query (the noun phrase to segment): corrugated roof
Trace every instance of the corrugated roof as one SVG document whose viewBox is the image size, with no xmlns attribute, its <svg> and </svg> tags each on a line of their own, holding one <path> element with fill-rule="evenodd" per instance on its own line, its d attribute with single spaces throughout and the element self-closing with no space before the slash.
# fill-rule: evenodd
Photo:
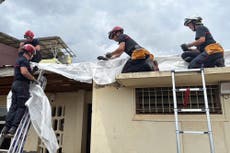
<svg viewBox="0 0 230 153">
<path fill-rule="evenodd" d="M 42 58 L 45 59 L 53 58 L 55 54 L 56 55 L 58 56 L 65 55 L 69 55 L 72 57 L 76 56 L 75 54 L 67 45 L 60 37 L 56 36 L 53 36 L 49 37 L 42 37 L 38 38 L 40 42 Z M 16 48 L 18 48 L 20 42 L 25 41 L 25 39 L 21 39 L 21 40 L 18 39 L 1 32 L 0 33 L 0 43 L 2 43 L 9 46 Z"/>
<path fill-rule="evenodd" d="M 0 32 L 0 43 L 2 43 L 9 46 L 16 48 L 18 48 L 20 41 L 18 39 L 8 35 L 4 33 Z"/>
<path fill-rule="evenodd" d="M 92 89 L 92 84 L 83 83 L 78 81 L 67 78 L 61 75 L 54 73 L 48 72 L 44 75 L 46 75 L 47 81 L 47 86 L 45 90 L 47 92 L 70 92 L 77 91 L 82 89 L 84 90 L 91 91 Z M 0 95 L 5 95 L 9 92 L 13 81 L 14 75 L 14 68 L 12 67 L 6 67 L 4 68 L 0 68 Z"/>
</svg>

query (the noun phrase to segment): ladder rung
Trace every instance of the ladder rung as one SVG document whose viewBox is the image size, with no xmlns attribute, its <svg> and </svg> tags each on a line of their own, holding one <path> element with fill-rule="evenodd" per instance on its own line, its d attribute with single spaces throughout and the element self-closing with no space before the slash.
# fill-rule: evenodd
<svg viewBox="0 0 230 153">
<path fill-rule="evenodd" d="M 181 91 L 179 92 L 187 91 L 189 89 L 191 91 L 203 91 L 203 89 L 201 88 L 179 88 L 181 89 L 176 89 L 177 92 Z"/>
<path fill-rule="evenodd" d="M 0 149 L 0 152 L 2 153 L 6 152 L 7 153 L 9 151 L 5 149 Z"/>
<path fill-rule="evenodd" d="M 178 112 L 205 112 L 205 110 L 203 109 L 178 109 Z"/>
<path fill-rule="evenodd" d="M 207 131 L 179 131 L 180 134 L 209 134 L 209 132 Z"/>
<path fill-rule="evenodd" d="M 190 72 L 199 72 L 203 69 L 184 69 L 182 70 L 171 70 L 176 73 Z"/>
</svg>

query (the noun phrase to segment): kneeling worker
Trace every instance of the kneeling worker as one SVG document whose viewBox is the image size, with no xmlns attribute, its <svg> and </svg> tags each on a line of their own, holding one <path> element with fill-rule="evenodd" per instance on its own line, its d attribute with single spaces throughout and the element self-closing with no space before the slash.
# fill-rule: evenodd
<svg viewBox="0 0 230 153">
<path fill-rule="evenodd" d="M 12 102 L 9 111 L 6 116 L 6 123 L 2 131 L 2 134 L 6 134 L 9 136 L 13 136 L 15 133 L 24 113 L 26 109 L 25 103 L 29 98 L 30 97 L 29 88 L 30 81 L 36 81 L 35 77 L 31 74 L 30 61 L 33 57 L 33 56 L 36 52 L 36 51 L 35 47 L 30 44 L 26 44 L 22 48 L 24 52 L 23 55 L 18 57 L 16 61 L 16 64 L 14 70 L 14 79 L 11 90 L 12 90 Z"/>
<path fill-rule="evenodd" d="M 190 62 L 188 68 L 192 68 L 211 67 L 215 67 L 215 66 L 219 67 L 223 67 L 224 65 L 224 59 L 223 54 L 224 50 L 221 45 L 214 40 L 212 35 L 207 27 L 203 25 L 201 17 L 195 17 L 193 18 L 185 18 L 185 20 L 184 25 L 190 28 L 192 31 L 196 32 L 195 37 L 195 41 L 191 43 L 186 44 L 182 44 L 181 47 L 184 52 L 183 54 L 182 52 L 182 57 L 186 62 Z M 194 47 L 192 46 L 196 47 L 195 49 L 190 47 Z"/>
<path fill-rule="evenodd" d="M 116 26 L 108 33 L 108 38 L 117 42 L 118 42 L 119 46 L 117 49 L 110 53 L 106 53 L 106 57 L 110 59 L 119 57 L 123 52 L 127 53 L 131 58 L 128 60 L 124 67 L 121 73 L 136 72 L 154 71 L 158 70 L 157 62 L 152 60 L 154 59 L 154 57 L 151 53 L 142 47 L 130 37 L 122 32 L 124 32 L 124 31 L 122 27 Z"/>
</svg>

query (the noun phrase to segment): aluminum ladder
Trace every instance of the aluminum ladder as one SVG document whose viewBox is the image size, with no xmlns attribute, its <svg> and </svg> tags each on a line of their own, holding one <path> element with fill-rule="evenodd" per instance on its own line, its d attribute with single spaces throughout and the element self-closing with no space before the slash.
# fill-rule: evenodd
<svg viewBox="0 0 230 153">
<path fill-rule="evenodd" d="M 171 72 L 172 80 L 172 84 L 173 90 L 172 88 L 173 93 L 174 111 L 175 121 L 176 135 L 177 149 L 177 153 L 181 153 L 181 147 L 180 134 L 208 134 L 209 138 L 210 149 L 210 153 L 215 153 L 214 142 L 213 138 L 213 134 L 211 125 L 210 114 L 208 103 L 208 102 L 205 79 L 204 70 L 202 67 L 201 69 L 197 69 L 181 70 L 172 70 Z M 177 97 L 176 93 L 185 91 L 188 90 L 184 88 L 178 89 L 176 89 L 176 81 L 175 79 L 176 73 L 188 73 L 191 72 L 196 72 L 201 74 L 202 84 L 202 88 L 190 88 L 190 91 L 203 91 L 205 107 L 204 109 L 178 109 L 177 104 Z M 208 131 L 184 131 L 179 129 L 179 120 L 178 115 L 179 111 L 180 113 L 187 112 L 201 112 L 206 113 Z"/>
<path fill-rule="evenodd" d="M 0 149 L 0 152 L 15 153 L 23 153 L 23 150 L 27 135 L 31 124 L 28 110 L 27 108 L 23 116 L 15 134 L 11 141 L 11 143 L 9 149 L 7 150 Z M 39 84 L 43 89 L 44 90 L 46 86 L 47 80 L 45 76 L 44 78 L 44 74 L 45 72 L 43 70 L 39 72 L 39 75 L 37 79 L 39 83 Z M 1 146 L 5 138 L 5 137 L 1 132 L 0 137 L 0 146 Z"/>
</svg>

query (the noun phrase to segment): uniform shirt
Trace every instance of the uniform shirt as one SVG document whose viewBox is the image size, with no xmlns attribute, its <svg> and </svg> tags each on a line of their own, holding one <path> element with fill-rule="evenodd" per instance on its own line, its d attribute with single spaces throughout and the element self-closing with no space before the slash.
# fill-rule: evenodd
<svg viewBox="0 0 230 153">
<path fill-rule="evenodd" d="M 201 37 L 205 37 L 205 42 L 203 43 L 199 46 L 196 47 L 202 52 L 204 51 L 205 47 L 209 45 L 210 44 L 216 43 L 216 42 L 213 38 L 211 34 L 212 33 L 210 33 L 208 28 L 202 25 L 200 25 L 196 27 L 196 31 L 195 40 L 197 40 Z"/>
<path fill-rule="evenodd" d="M 30 44 L 34 46 L 35 48 L 38 44 L 39 46 L 39 39 L 34 39 L 30 42 L 28 41 L 24 42 L 24 46 L 26 44 Z M 22 49 L 20 52 L 19 50 L 18 56 L 23 56 L 24 52 Z"/>
<path fill-rule="evenodd" d="M 139 44 L 127 35 L 125 34 L 121 34 L 118 38 L 118 40 L 119 44 L 123 42 L 125 42 L 125 51 L 130 57 L 132 54 L 132 53 L 135 49 L 139 49 L 142 48 Z"/>
<path fill-rule="evenodd" d="M 17 58 L 14 70 L 14 80 L 24 81 L 28 83 L 31 81 L 25 77 L 21 74 L 21 72 L 20 68 L 22 67 L 26 67 L 31 74 L 30 62 L 29 64 L 29 61 L 23 56 L 21 56 Z"/>
</svg>

